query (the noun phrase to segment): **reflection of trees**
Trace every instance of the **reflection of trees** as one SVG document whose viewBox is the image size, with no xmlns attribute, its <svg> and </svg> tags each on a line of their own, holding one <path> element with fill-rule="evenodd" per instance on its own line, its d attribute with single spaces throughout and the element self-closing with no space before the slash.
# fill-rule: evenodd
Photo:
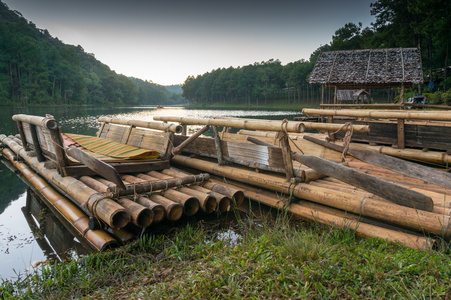
<svg viewBox="0 0 451 300">
<path fill-rule="evenodd" d="M 18 198 L 21 194 L 25 192 L 26 188 L 26 184 L 15 174 L 5 166 L 2 164 L 1 166 L 2 170 L 0 173 L 0 196 L 1 194 L 0 201 L 0 215 L 8 207 L 11 202 Z"/>
</svg>

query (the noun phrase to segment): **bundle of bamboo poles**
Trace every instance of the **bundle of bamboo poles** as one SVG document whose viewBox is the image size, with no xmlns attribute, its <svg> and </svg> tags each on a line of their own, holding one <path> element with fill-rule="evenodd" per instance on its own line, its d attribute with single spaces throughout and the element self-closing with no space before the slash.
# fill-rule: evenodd
<svg viewBox="0 0 451 300">
<path fill-rule="evenodd" d="M 0 134 L 0 140 L 12 150 L 5 149 L 6 153 L 14 151 L 15 155 L 19 155 L 30 166 L 42 175 L 47 181 L 63 191 L 93 218 L 98 218 L 112 228 L 123 228 L 129 223 L 139 227 L 148 227 L 152 224 L 159 223 L 165 218 L 172 222 L 180 219 L 183 214 L 194 215 L 200 210 L 207 214 L 217 211 L 222 213 L 229 210 L 232 197 L 242 202 L 243 197 L 239 190 L 231 193 L 229 189 L 206 182 L 209 178 L 208 174 L 189 175 L 175 178 L 156 171 L 136 174 L 122 174 L 121 178 L 125 184 L 126 189 L 118 189 L 115 184 L 101 177 L 83 176 L 77 179 L 69 176 L 63 177 L 54 169 L 46 169 L 46 164 L 37 160 L 30 152 L 26 152 L 14 137 L 8 137 Z"/>
<path fill-rule="evenodd" d="M 6 148 L 2 150 L 2 155 L 9 160 L 16 169 L 19 170 L 39 194 L 47 199 L 60 213 L 73 229 L 69 231 L 77 233 L 78 238 L 83 237 L 87 240 L 91 247 L 96 250 L 102 251 L 117 244 L 117 241 L 108 233 L 102 230 L 93 230 L 89 228 L 89 216 L 82 210 L 64 196 L 49 185 L 44 179 L 29 168 L 27 164 L 16 160 L 16 156 L 14 152 Z"/>
<path fill-rule="evenodd" d="M 243 183 L 257 186 L 290 195 L 316 203 L 358 215 L 376 219 L 381 222 L 410 229 L 416 231 L 439 236 L 449 240 L 451 237 L 451 224 L 449 215 L 440 213 L 421 210 L 392 203 L 378 197 L 372 194 L 359 189 L 355 192 L 336 188 L 334 185 L 323 186 L 312 184 L 301 183 L 295 184 L 286 181 L 283 177 L 269 174 L 257 173 L 246 168 L 220 165 L 209 161 L 178 155 L 173 157 L 172 162 L 182 166 L 196 169 L 208 172 L 215 175 L 228 178 Z"/>
</svg>

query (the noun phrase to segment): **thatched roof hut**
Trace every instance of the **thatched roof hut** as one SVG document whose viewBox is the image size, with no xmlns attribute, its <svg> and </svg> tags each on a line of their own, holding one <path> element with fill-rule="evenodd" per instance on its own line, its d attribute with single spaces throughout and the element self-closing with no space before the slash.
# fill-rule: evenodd
<svg viewBox="0 0 451 300">
<path fill-rule="evenodd" d="M 423 82 L 423 77 L 420 51 L 416 48 L 392 48 L 390 49 L 374 49 L 358 50 L 336 51 L 325 52 L 321 53 L 311 74 L 309 79 L 309 83 L 320 83 L 329 88 L 342 89 L 385 89 L 397 87 L 406 87 Z"/>
</svg>

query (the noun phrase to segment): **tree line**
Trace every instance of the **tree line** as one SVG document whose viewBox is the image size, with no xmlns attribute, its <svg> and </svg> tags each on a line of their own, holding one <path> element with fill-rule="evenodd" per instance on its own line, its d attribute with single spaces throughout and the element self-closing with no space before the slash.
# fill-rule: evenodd
<svg viewBox="0 0 451 300">
<path fill-rule="evenodd" d="M 146 81 L 117 74 L 106 65 L 97 60 L 93 54 L 86 53 L 81 46 L 66 45 L 57 38 L 52 37 L 47 30 L 38 29 L 32 22 L 28 22 L 19 12 L 10 10 L 5 3 L 0 2 L 0 105 L 7 105 L 82 104 L 92 105 L 105 104 L 128 105 L 148 105 L 177 103 L 183 100 L 182 96 L 169 92 L 165 87 Z"/>
<path fill-rule="evenodd" d="M 301 60 L 284 65 L 278 60 L 271 59 L 265 62 L 256 63 L 241 67 L 220 68 L 195 77 L 190 75 L 183 84 L 183 96 L 191 102 L 209 103 L 214 102 L 252 104 L 256 104 L 285 99 L 294 101 L 305 102 L 314 95 L 319 95 L 319 87 L 315 85 L 309 85 L 307 81 L 319 55 L 323 51 L 410 47 L 417 47 L 421 48 L 423 68 L 425 76 L 425 91 L 430 92 L 442 93 L 451 87 L 451 81 L 449 75 L 449 45 L 451 37 L 451 0 L 379 0 L 372 3 L 369 8 L 371 14 L 375 16 L 375 21 L 370 27 L 362 28 L 362 23 L 348 23 L 336 30 L 329 44 L 323 45 L 313 52 L 308 60 Z M 434 85 L 427 85 L 432 81 Z"/>
</svg>

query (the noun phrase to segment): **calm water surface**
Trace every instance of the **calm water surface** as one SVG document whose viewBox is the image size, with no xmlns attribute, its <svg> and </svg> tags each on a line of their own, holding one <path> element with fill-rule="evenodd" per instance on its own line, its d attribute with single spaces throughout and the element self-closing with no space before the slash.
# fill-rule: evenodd
<svg viewBox="0 0 451 300">
<path fill-rule="evenodd" d="M 32 271 L 33 267 L 48 259 L 55 259 L 59 260 L 65 257 L 80 254 L 79 249 L 70 248 L 66 253 L 60 253 L 55 247 L 51 249 L 42 249 L 36 238 L 26 219 L 22 209 L 26 204 L 27 191 L 27 185 L 21 181 L 17 175 L 12 172 L 4 165 L 0 164 L 1 169 L 0 174 L 0 279 L 13 279 L 19 274 L 25 274 Z M 137 107 L 57 107 L 24 108 L 16 107 L 0 107 L 0 133 L 8 135 L 17 133 L 15 125 L 11 119 L 12 115 L 21 113 L 42 116 L 46 114 L 51 114 L 58 120 L 63 132 L 70 132 L 91 135 L 95 135 L 99 125 L 97 119 L 101 116 L 130 119 L 151 120 L 156 115 L 203 118 L 216 117 L 230 117 L 259 118 L 279 120 L 285 119 L 292 120 L 294 116 L 299 115 L 301 108 L 297 111 L 232 110 L 211 110 L 187 109 L 180 107 L 167 108 L 161 109 Z M 198 128 L 192 126 L 191 131 L 196 131 Z"/>
</svg>

